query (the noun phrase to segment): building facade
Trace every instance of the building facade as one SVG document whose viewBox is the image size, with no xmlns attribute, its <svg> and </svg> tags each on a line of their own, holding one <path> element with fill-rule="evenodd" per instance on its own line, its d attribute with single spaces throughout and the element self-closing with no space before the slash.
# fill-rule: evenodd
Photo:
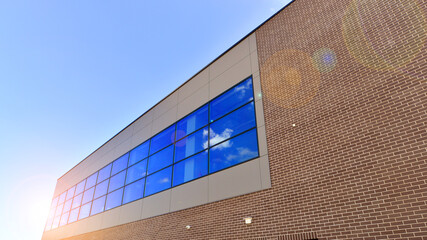
<svg viewBox="0 0 427 240">
<path fill-rule="evenodd" d="M 319 1 L 295 0 L 232 47 L 60 178 L 57 183 L 43 239 L 278 239 L 282 240 L 341 239 L 427 239 L 427 155 L 426 150 L 427 60 L 426 41 L 427 37 L 426 2 L 422 0 L 367 0 Z"/>
</svg>

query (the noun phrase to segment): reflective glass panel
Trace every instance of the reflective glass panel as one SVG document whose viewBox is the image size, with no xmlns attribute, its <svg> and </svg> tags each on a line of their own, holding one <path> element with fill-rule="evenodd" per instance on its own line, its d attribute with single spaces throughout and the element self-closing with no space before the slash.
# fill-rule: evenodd
<svg viewBox="0 0 427 240">
<path fill-rule="evenodd" d="M 173 163 L 173 145 L 170 146 L 153 155 L 149 157 L 148 162 L 148 167 L 147 174 L 150 174 L 163 168 Z"/>
<path fill-rule="evenodd" d="M 180 139 L 193 132 L 208 124 L 208 104 L 207 104 L 202 107 L 183 119 L 178 122 L 177 124 L 176 139 Z"/>
<path fill-rule="evenodd" d="M 208 128 L 206 127 L 190 135 L 175 143 L 175 162 L 176 162 L 194 154 L 203 150 L 207 148 L 208 146 Z"/>
<path fill-rule="evenodd" d="M 84 192 L 83 197 L 82 204 L 84 204 L 92 200 L 93 198 L 94 190 L 95 188 L 93 187 L 89 189 Z"/>
<path fill-rule="evenodd" d="M 108 210 L 121 205 L 123 193 L 123 188 L 121 188 L 117 190 L 113 192 L 112 192 L 107 195 L 106 210 Z"/>
<path fill-rule="evenodd" d="M 51 219 L 48 219 L 45 227 L 45 231 L 47 231 L 51 229 L 53 221 L 53 218 L 49 218 Z"/>
<path fill-rule="evenodd" d="M 79 216 L 78 220 L 85 218 L 89 216 L 92 202 L 90 202 L 88 203 L 84 205 L 83 204 L 81 208 L 80 209 Z"/>
<path fill-rule="evenodd" d="M 146 176 L 147 164 L 147 159 L 144 160 L 128 168 L 127 173 L 126 180 L 126 184 L 130 183 L 136 180 Z"/>
<path fill-rule="evenodd" d="M 94 215 L 96 214 L 104 211 L 105 201 L 106 196 L 104 196 L 100 198 L 94 200 L 92 205 L 91 214 L 89 215 Z"/>
<path fill-rule="evenodd" d="M 52 208 L 51 208 L 49 212 L 48 219 L 53 219 L 53 218 L 55 215 L 56 207 Z"/>
<path fill-rule="evenodd" d="M 222 94 L 210 102 L 210 120 L 211 122 L 226 114 L 235 109 L 252 100 L 253 100 L 252 79 L 253 78 L 249 78 L 236 86 Z"/>
<path fill-rule="evenodd" d="M 63 192 L 59 197 L 58 204 L 61 204 L 65 202 L 66 194 L 66 192 Z"/>
<path fill-rule="evenodd" d="M 96 183 L 98 172 L 95 173 L 89 177 L 88 177 L 86 181 L 85 190 L 86 190 L 94 186 Z"/>
<path fill-rule="evenodd" d="M 63 205 L 65 204 L 61 204 L 57 206 L 55 214 L 55 218 L 57 216 L 60 216 L 62 212 L 63 208 Z"/>
<path fill-rule="evenodd" d="M 77 184 L 75 192 L 75 196 L 76 195 L 83 192 L 84 191 L 85 183 L 86 183 L 86 179 L 84 180 L 78 184 Z"/>
<path fill-rule="evenodd" d="M 105 180 L 104 182 L 98 184 L 95 189 L 94 197 L 95 199 L 101 196 L 106 194 L 107 192 L 109 180 Z"/>
<path fill-rule="evenodd" d="M 167 168 L 147 177 L 146 183 L 145 196 L 148 196 L 161 191 L 167 189 L 171 187 L 171 181 L 172 167 Z"/>
<path fill-rule="evenodd" d="M 52 201 L 51 208 L 56 207 L 59 199 L 59 196 L 55 197 Z"/>
<path fill-rule="evenodd" d="M 69 217 L 68 223 L 71 223 L 76 221 L 78 217 L 79 209 L 80 208 L 76 208 L 76 209 L 71 210 Z"/>
<path fill-rule="evenodd" d="M 74 197 L 74 199 L 72 205 L 72 209 L 73 209 L 80 206 L 83 194 L 83 193 L 80 194 Z"/>
<path fill-rule="evenodd" d="M 97 182 L 98 183 L 99 183 L 106 179 L 110 177 L 110 175 L 112 164 L 110 164 L 108 165 L 99 171 Z"/>
<path fill-rule="evenodd" d="M 129 156 L 129 153 L 127 153 L 121 157 L 113 162 L 113 165 L 111 175 L 113 175 L 119 172 L 127 167 L 128 160 Z"/>
<path fill-rule="evenodd" d="M 52 228 L 53 229 L 57 228 L 59 225 L 60 220 L 60 216 L 56 216 L 58 217 L 55 217 L 53 221 Z"/>
<path fill-rule="evenodd" d="M 155 136 L 151 139 L 150 154 L 150 155 L 167 146 L 173 143 L 175 135 L 175 124 L 164 130 Z"/>
<path fill-rule="evenodd" d="M 122 171 L 116 175 L 112 177 L 111 177 L 109 186 L 108 191 L 109 192 L 111 192 L 123 186 L 125 181 L 126 173 L 126 171 Z"/>
<path fill-rule="evenodd" d="M 256 157 L 258 156 L 258 148 L 257 141 L 256 128 L 236 137 L 215 146 L 211 148 L 209 153 L 210 164 L 209 168 L 211 173 L 218 171 L 223 169 L 240 163 Z"/>
<path fill-rule="evenodd" d="M 63 209 L 63 212 L 67 212 L 71 209 L 72 199 L 68 200 L 65 202 Z"/>
<path fill-rule="evenodd" d="M 61 216 L 59 227 L 60 226 L 66 225 L 68 220 L 69 212 L 65 213 Z"/>
<path fill-rule="evenodd" d="M 67 191 L 66 200 L 68 200 L 74 197 L 74 193 L 76 186 L 74 186 Z"/>
<path fill-rule="evenodd" d="M 210 125 L 210 131 L 209 135 L 210 139 L 210 147 L 216 144 L 232 137 L 238 134 L 251 128 L 256 126 L 255 117 L 254 107 L 254 103 L 252 101 L 246 105 L 216 121 Z"/>
<path fill-rule="evenodd" d="M 129 163 L 128 167 L 135 163 L 149 156 L 148 155 L 150 141 L 147 141 L 145 142 L 134 149 L 130 152 Z"/>
<path fill-rule="evenodd" d="M 142 198 L 143 196 L 145 182 L 145 178 L 144 178 L 126 186 L 124 190 L 123 204 Z"/>
<path fill-rule="evenodd" d="M 182 161 L 174 165 L 173 176 L 173 185 L 175 186 L 197 178 L 199 178 L 208 174 L 208 151 L 203 151 L 205 152 L 200 153 Z"/>
</svg>

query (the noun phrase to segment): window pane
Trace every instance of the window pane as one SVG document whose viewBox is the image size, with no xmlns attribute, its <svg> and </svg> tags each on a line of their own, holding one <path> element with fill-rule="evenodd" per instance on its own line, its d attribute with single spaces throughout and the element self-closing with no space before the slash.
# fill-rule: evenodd
<svg viewBox="0 0 427 240">
<path fill-rule="evenodd" d="M 49 212 L 48 219 L 53 219 L 55 215 L 56 207 L 55 208 L 51 208 Z"/>
<path fill-rule="evenodd" d="M 98 184 L 95 189 L 94 199 L 95 197 L 95 199 L 101 196 L 106 194 L 107 192 L 109 180 L 107 178 L 107 180 L 103 182 Z"/>
<path fill-rule="evenodd" d="M 78 220 L 85 218 L 89 216 L 91 206 L 92 202 L 90 202 L 84 205 L 83 204 L 80 210 L 79 217 L 78 219 L 80 219 Z"/>
<path fill-rule="evenodd" d="M 55 208 L 56 207 L 58 202 L 59 196 L 55 197 L 52 201 L 51 208 Z"/>
<path fill-rule="evenodd" d="M 94 200 L 92 205 L 91 214 L 89 215 L 94 215 L 96 214 L 104 211 L 105 201 L 106 196 L 104 196 L 100 198 Z"/>
<path fill-rule="evenodd" d="M 254 103 L 250 101 L 250 103 L 235 111 L 213 123 L 210 126 L 210 131 L 209 135 L 210 139 L 210 146 L 212 146 L 227 139 L 251 128 L 256 126 L 255 117 L 254 107 Z"/>
<path fill-rule="evenodd" d="M 85 186 L 86 180 L 86 179 L 84 180 L 78 184 L 77 184 L 75 192 L 75 196 L 76 195 L 83 192 Z"/>
<path fill-rule="evenodd" d="M 253 129 L 243 134 L 222 143 L 210 149 L 210 173 L 212 173 L 223 169 L 240 163 L 248 160 L 258 156 L 258 151 L 256 129 Z"/>
<path fill-rule="evenodd" d="M 113 192 L 112 192 L 107 195 L 106 210 L 108 210 L 121 205 L 122 198 L 123 194 L 123 188 L 121 188 L 117 190 Z"/>
<path fill-rule="evenodd" d="M 53 221 L 53 218 L 49 218 L 47 221 L 45 228 L 45 231 L 49 231 L 51 229 Z"/>
<path fill-rule="evenodd" d="M 68 200 L 65 202 L 63 209 L 63 212 L 67 212 L 71 209 L 72 199 Z"/>
<path fill-rule="evenodd" d="M 148 169 L 147 174 L 150 174 L 163 168 L 173 163 L 173 145 L 172 145 L 165 149 L 164 149 L 157 153 L 149 157 L 148 162 Z"/>
<path fill-rule="evenodd" d="M 79 209 L 80 208 L 76 208 L 76 209 L 71 210 L 69 217 L 68 223 L 71 223 L 76 221 L 78 217 Z"/>
<path fill-rule="evenodd" d="M 249 78 L 233 88 L 222 94 L 210 102 L 210 120 L 211 122 L 250 101 L 253 100 L 252 79 L 253 78 Z"/>
<path fill-rule="evenodd" d="M 96 188 L 93 187 L 89 189 L 84 192 L 83 197 L 82 204 L 84 204 L 92 200 L 93 198 L 94 189 Z"/>
<path fill-rule="evenodd" d="M 74 194 L 74 193 L 76 186 L 74 186 L 67 191 L 66 200 L 68 200 L 72 198 L 73 198 Z"/>
<path fill-rule="evenodd" d="M 113 165 L 111 175 L 113 175 L 119 172 L 127 167 L 128 160 L 129 154 L 130 153 L 127 153 L 121 157 L 113 162 Z"/>
<path fill-rule="evenodd" d="M 205 149 L 208 147 L 208 129 L 207 127 L 205 128 L 200 130 L 194 133 L 175 143 L 175 162 L 176 162 L 187 157 L 192 155 Z"/>
<path fill-rule="evenodd" d="M 147 177 L 145 193 L 144 195 L 147 196 L 161 191 L 167 189 L 171 187 L 171 181 L 172 167 L 169 167 L 152 175 Z"/>
<path fill-rule="evenodd" d="M 208 104 L 206 104 L 206 105 L 195 111 L 195 112 L 181 120 L 177 123 L 176 140 L 180 139 L 183 137 L 208 124 Z"/>
<path fill-rule="evenodd" d="M 147 141 L 145 142 L 134 149 L 130 152 L 129 163 L 128 167 L 135 163 L 149 156 L 148 155 L 150 141 Z"/>
<path fill-rule="evenodd" d="M 58 204 L 61 204 L 65 202 L 66 194 L 66 192 L 63 192 L 59 197 Z"/>
<path fill-rule="evenodd" d="M 63 205 L 65 204 L 61 204 L 57 206 L 55 214 L 55 218 L 57 216 L 60 216 L 62 212 L 63 208 Z"/>
<path fill-rule="evenodd" d="M 94 186 L 96 184 L 96 180 L 97 178 L 98 172 L 95 173 L 89 177 L 87 178 L 86 183 L 85 190 L 90 188 Z"/>
<path fill-rule="evenodd" d="M 143 196 L 144 187 L 145 183 L 145 179 L 141 179 L 141 180 L 135 182 L 125 187 L 124 192 L 123 204 L 142 198 Z"/>
<path fill-rule="evenodd" d="M 111 192 L 123 186 L 125 181 L 126 171 L 123 171 L 118 174 L 112 177 L 111 176 L 108 192 Z"/>
<path fill-rule="evenodd" d="M 65 213 L 61 216 L 59 227 L 60 226 L 66 225 L 68 220 L 69 212 Z"/>
<path fill-rule="evenodd" d="M 108 165 L 99 171 L 98 180 L 97 178 L 97 183 L 99 183 L 106 179 L 110 177 L 110 175 L 112 164 L 110 164 Z"/>
<path fill-rule="evenodd" d="M 80 194 L 74 197 L 74 199 L 72 205 L 72 209 L 73 209 L 80 206 L 83 194 L 84 193 Z"/>
<path fill-rule="evenodd" d="M 208 155 L 207 150 L 203 152 L 198 154 L 180 162 L 174 165 L 173 180 L 173 185 L 175 186 L 197 178 L 204 176 L 208 174 Z"/>
<path fill-rule="evenodd" d="M 134 165 L 127 170 L 126 184 L 130 183 L 136 180 L 146 176 L 147 165 L 147 161 L 146 159 Z"/>
<path fill-rule="evenodd" d="M 52 225 L 52 229 L 54 229 L 58 227 L 59 225 L 60 220 L 60 216 L 56 216 L 58 217 L 55 217 Z"/>
<path fill-rule="evenodd" d="M 155 136 L 151 139 L 150 154 L 150 155 L 167 146 L 173 143 L 175 135 L 175 124 L 164 130 Z"/>
</svg>

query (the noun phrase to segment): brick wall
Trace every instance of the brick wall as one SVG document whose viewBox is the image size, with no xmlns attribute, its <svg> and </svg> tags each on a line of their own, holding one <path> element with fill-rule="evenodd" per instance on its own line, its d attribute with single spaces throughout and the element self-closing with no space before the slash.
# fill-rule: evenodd
<svg viewBox="0 0 427 240">
<path fill-rule="evenodd" d="M 271 174 L 272 188 L 254 193 L 79 236 L 68 239 L 312 239 L 427 239 L 427 157 L 426 110 L 427 100 L 426 1 L 404 0 L 340 0 L 313 1 L 309 0 L 297 0 L 256 31 Z M 245 216 L 253 216 L 253 223 L 249 225 L 242 223 Z M 186 230 L 185 225 L 192 225 L 191 229 Z"/>
</svg>

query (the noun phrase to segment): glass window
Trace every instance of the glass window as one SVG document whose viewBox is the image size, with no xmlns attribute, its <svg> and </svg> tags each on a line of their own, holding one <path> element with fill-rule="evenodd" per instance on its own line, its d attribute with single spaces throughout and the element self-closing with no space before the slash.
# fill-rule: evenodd
<svg viewBox="0 0 427 240">
<path fill-rule="evenodd" d="M 148 157 L 148 154 L 150 141 L 148 140 L 134 149 L 130 152 L 129 163 L 128 167 L 135 163 L 143 159 Z"/>
<path fill-rule="evenodd" d="M 171 181 L 172 167 L 167 168 L 147 177 L 146 183 L 145 196 L 148 196 L 161 191 L 167 189 L 171 187 Z"/>
<path fill-rule="evenodd" d="M 55 214 L 55 218 L 57 216 L 60 216 L 62 212 L 63 208 L 63 205 L 65 204 L 61 204 L 57 206 Z"/>
<path fill-rule="evenodd" d="M 85 183 L 86 183 L 86 179 L 84 180 L 78 184 L 77 184 L 75 192 L 75 196 L 76 195 L 83 192 L 84 191 Z"/>
<path fill-rule="evenodd" d="M 84 192 L 83 197 L 82 204 L 84 204 L 92 200 L 93 198 L 94 190 L 95 188 L 93 187 L 89 189 Z"/>
<path fill-rule="evenodd" d="M 59 199 L 59 196 L 55 197 L 52 201 L 51 208 L 52 208 L 56 207 Z"/>
<path fill-rule="evenodd" d="M 121 205 L 123 193 L 123 188 L 121 188 L 117 190 L 108 194 L 107 197 L 106 206 L 106 210 L 108 210 Z"/>
<path fill-rule="evenodd" d="M 210 164 L 209 168 L 211 173 L 218 171 L 223 169 L 240 163 L 249 160 L 258 156 L 258 149 L 257 140 L 256 129 L 253 129 L 236 137 L 215 146 L 210 149 Z"/>
<path fill-rule="evenodd" d="M 56 207 L 52 208 L 51 208 L 49 212 L 48 219 L 53 219 L 53 218 L 55 215 Z"/>
<path fill-rule="evenodd" d="M 74 193 L 76 186 L 74 186 L 67 191 L 66 200 L 68 200 L 74 197 Z"/>
<path fill-rule="evenodd" d="M 79 221 L 81 219 L 88 217 L 89 215 L 92 203 L 93 202 L 90 202 L 88 203 L 84 205 L 82 205 L 81 209 L 80 207 L 79 218 L 78 217 Z"/>
<path fill-rule="evenodd" d="M 253 100 L 252 78 L 248 78 L 248 79 L 222 94 L 210 102 L 210 120 L 211 122 L 239 107 L 252 100 Z"/>
<path fill-rule="evenodd" d="M 53 221 L 52 228 L 53 229 L 57 228 L 59 225 L 60 220 L 60 216 L 56 216 L 58 217 L 55 217 Z"/>
<path fill-rule="evenodd" d="M 49 231 L 51 229 L 53 221 L 53 218 L 49 218 L 47 221 L 45 228 L 45 231 Z"/>
<path fill-rule="evenodd" d="M 163 168 L 173 163 L 173 145 L 172 145 L 165 149 L 164 149 L 157 153 L 149 157 L 148 162 L 148 167 L 147 174 L 150 174 Z"/>
<path fill-rule="evenodd" d="M 83 193 L 80 194 L 74 197 L 74 199 L 72 205 L 72 209 L 73 209 L 80 206 L 83 194 Z"/>
<path fill-rule="evenodd" d="M 86 190 L 94 186 L 96 183 L 98 172 L 95 173 L 89 177 L 88 177 L 86 181 L 85 190 Z"/>
<path fill-rule="evenodd" d="M 127 173 L 126 180 L 126 184 L 128 184 L 136 180 L 146 176 L 147 165 L 147 161 L 146 159 L 128 168 Z"/>
<path fill-rule="evenodd" d="M 103 182 L 98 184 L 95 189 L 94 197 L 95 199 L 101 196 L 106 194 L 107 192 L 109 180 L 108 179 Z"/>
<path fill-rule="evenodd" d="M 190 156 L 207 148 L 208 146 L 208 128 L 206 127 L 194 133 L 175 143 L 175 162 L 176 162 Z"/>
<path fill-rule="evenodd" d="M 205 152 L 200 153 L 178 163 L 174 164 L 173 177 L 173 187 L 178 185 L 194 179 L 199 178 L 208 174 L 208 151 L 203 151 Z"/>
<path fill-rule="evenodd" d="M 216 121 L 210 125 L 210 131 L 209 135 L 210 141 L 210 147 L 218 143 L 230 138 L 251 128 L 256 126 L 255 117 L 254 107 L 254 103 L 250 101 L 250 103 L 235 111 Z"/>
<path fill-rule="evenodd" d="M 59 227 L 60 226 L 66 225 L 68 220 L 69 212 L 65 213 L 61 216 Z"/>
<path fill-rule="evenodd" d="M 63 209 L 63 212 L 67 212 L 71 209 L 72 199 L 68 200 L 65 202 Z"/>
<path fill-rule="evenodd" d="M 111 177 L 109 186 L 108 191 L 109 192 L 111 192 L 123 186 L 125 181 L 126 173 L 126 171 L 122 171 L 116 175 L 112 177 Z"/>
<path fill-rule="evenodd" d="M 119 172 L 127 167 L 128 160 L 129 156 L 129 153 L 126 153 L 126 154 L 114 161 L 113 164 L 111 175 L 113 175 Z"/>
<path fill-rule="evenodd" d="M 65 202 L 66 194 L 66 192 L 63 192 L 59 197 L 58 204 L 61 204 Z"/>
<path fill-rule="evenodd" d="M 105 201 L 106 196 L 104 196 L 100 198 L 94 200 L 92 205 L 91 214 L 90 214 L 91 216 L 104 211 Z"/>
<path fill-rule="evenodd" d="M 202 107 L 183 119 L 178 122 L 177 124 L 176 139 L 178 140 L 208 124 L 208 104 L 207 104 Z"/>
<path fill-rule="evenodd" d="M 98 183 L 99 183 L 106 179 L 110 177 L 110 175 L 112 164 L 110 164 L 108 165 L 99 171 L 97 182 Z"/>
<path fill-rule="evenodd" d="M 71 211 L 69 217 L 68 223 L 71 223 L 76 221 L 78 217 L 79 212 L 79 208 L 77 208 L 72 210 Z"/>
<path fill-rule="evenodd" d="M 167 146 L 173 143 L 175 135 L 175 124 L 164 130 L 155 136 L 151 139 L 150 154 L 150 155 Z"/>
<path fill-rule="evenodd" d="M 126 186 L 124 190 L 123 204 L 139 199 L 143 197 L 144 188 L 145 184 L 145 178 L 144 178 Z"/>
</svg>

